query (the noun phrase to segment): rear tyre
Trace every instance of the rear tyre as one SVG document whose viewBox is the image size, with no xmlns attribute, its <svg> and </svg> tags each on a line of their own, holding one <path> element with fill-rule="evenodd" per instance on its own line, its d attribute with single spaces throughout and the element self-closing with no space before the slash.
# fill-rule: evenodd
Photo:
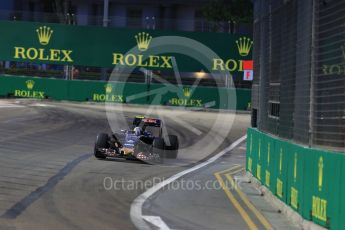
<svg viewBox="0 0 345 230">
<path fill-rule="evenodd" d="M 155 154 L 159 154 L 160 157 L 163 158 L 165 157 L 165 145 L 164 140 L 160 138 L 156 138 L 155 140 L 154 138 L 153 145 L 153 153 Z"/>
<path fill-rule="evenodd" d="M 105 133 L 101 133 L 97 135 L 97 137 L 96 142 L 94 148 L 94 156 L 99 159 L 105 159 L 106 157 L 106 155 L 101 152 L 98 151 L 99 148 L 109 148 L 108 138 L 109 140 L 109 138 L 107 134 Z"/>
<path fill-rule="evenodd" d="M 167 142 L 165 147 L 166 151 L 165 152 L 166 158 L 176 159 L 178 154 L 179 144 L 178 139 L 176 135 L 168 135 L 168 137 L 167 137 L 169 141 L 170 142 L 166 141 Z"/>
</svg>

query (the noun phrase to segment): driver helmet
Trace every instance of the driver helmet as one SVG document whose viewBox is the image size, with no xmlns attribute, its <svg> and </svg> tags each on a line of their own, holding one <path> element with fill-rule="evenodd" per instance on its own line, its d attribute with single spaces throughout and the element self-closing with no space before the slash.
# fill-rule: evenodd
<svg viewBox="0 0 345 230">
<path fill-rule="evenodd" d="M 140 136 L 142 132 L 141 128 L 139 127 L 135 127 L 134 129 L 135 135 Z"/>
</svg>

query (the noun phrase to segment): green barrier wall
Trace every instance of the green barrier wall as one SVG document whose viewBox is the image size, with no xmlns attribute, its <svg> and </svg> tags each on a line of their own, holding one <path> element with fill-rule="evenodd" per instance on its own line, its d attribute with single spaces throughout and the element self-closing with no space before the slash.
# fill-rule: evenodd
<svg viewBox="0 0 345 230">
<path fill-rule="evenodd" d="M 234 89 L 207 87 L 199 87 L 193 88 L 189 86 L 184 86 L 180 87 L 171 85 L 166 87 L 164 84 L 151 84 L 151 85 L 135 83 L 128 83 L 114 82 L 110 83 L 102 81 L 86 81 L 75 80 L 71 81 L 55 79 L 45 78 L 9 76 L 0 76 L 0 96 L 10 96 L 26 98 L 34 98 L 43 99 L 48 98 L 56 100 L 85 101 L 122 103 L 161 105 L 165 105 L 187 107 L 204 107 L 218 109 L 247 110 L 251 99 L 251 91 L 244 89 Z"/>
<path fill-rule="evenodd" d="M 306 148 L 290 142 L 282 140 L 261 132 L 256 129 L 249 128 L 247 134 L 247 161 L 246 169 L 274 194 L 278 198 L 284 202 L 300 214 L 304 218 L 329 229 L 345 229 L 345 199 L 342 195 L 345 191 L 345 186 L 341 179 L 345 174 L 345 155 L 316 149 Z"/>
</svg>

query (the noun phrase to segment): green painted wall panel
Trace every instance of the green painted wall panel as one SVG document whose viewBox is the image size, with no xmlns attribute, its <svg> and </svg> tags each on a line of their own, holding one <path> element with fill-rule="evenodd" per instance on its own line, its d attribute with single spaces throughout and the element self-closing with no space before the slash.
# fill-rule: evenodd
<svg viewBox="0 0 345 230">
<path fill-rule="evenodd" d="M 287 178 L 288 178 L 287 185 L 287 204 L 301 215 L 303 210 L 304 200 L 303 193 L 304 195 L 304 186 L 303 186 L 305 178 L 304 172 L 305 170 L 307 161 L 305 157 L 307 149 L 306 149 L 301 146 L 294 145 L 289 143 L 288 157 L 287 161 L 288 159 L 289 164 Z"/>
<path fill-rule="evenodd" d="M 262 183 L 264 183 L 264 176 L 265 166 L 264 168 L 265 158 L 264 154 L 265 150 L 265 145 L 264 145 L 266 137 L 262 135 L 257 135 L 256 147 L 257 151 L 256 168 L 256 178 Z"/>
<path fill-rule="evenodd" d="M 340 197 L 339 206 L 340 204 L 340 218 L 339 229 L 345 229 L 345 213 L 344 209 L 345 205 L 345 196 L 342 194 L 345 194 L 345 183 L 343 182 L 340 183 L 341 188 L 340 193 L 341 194 Z M 343 158 L 341 161 L 341 172 L 340 179 L 345 178 L 345 161 Z"/>
<path fill-rule="evenodd" d="M 245 110 L 250 109 L 251 95 L 251 90 L 247 89 L 237 89 L 236 92 L 236 97 L 240 99 L 241 100 L 237 100 L 237 107 L 235 107 L 239 110 Z"/>
<path fill-rule="evenodd" d="M 271 154 L 272 148 L 272 141 L 269 140 L 269 137 L 265 136 L 262 135 L 261 142 L 259 142 L 259 143 L 261 147 L 261 151 L 259 159 L 261 170 L 261 183 L 267 187 L 271 187 L 272 161 L 272 152 Z"/>
<path fill-rule="evenodd" d="M 68 90 L 69 94 L 68 95 L 68 100 L 66 97 L 66 100 L 79 101 L 92 101 L 94 93 L 101 94 L 105 94 L 105 83 L 101 82 L 87 81 L 70 81 L 68 86 Z"/>
<path fill-rule="evenodd" d="M 277 140 L 276 141 L 275 147 L 274 149 L 274 153 L 272 153 L 276 155 L 276 164 L 274 170 L 274 172 L 276 176 L 275 184 L 276 190 L 275 195 L 280 199 L 285 202 L 287 201 L 287 189 L 288 175 L 287 177 L 288 170 L 289 160 L 288 162 L 290 150 L 289 149 L 289 144 L 283 141 Z"/>
<path fill-rule="evenodd" d="M 46 78 L 7 76 L 0 76 L 0 96 L 14 95 L 19 97 L 49 98 L 57 100 L 84 101 L 105 102 L 160 105 L 164 105 L 188 107 L 205 108 L 203 107 L 218 109 L 247 110 L 247 106 L 250 101 L 251 90 L 204 87 L 179 86 L 159 84 L 151 84 L 151 85 L 136 83 L 113 82 L 109 83 L 104 81 L 84 81 L 76 80 L 70 81 Z M 21 95 L 16 95 L 17 91 Z"/>
<path fill-rule="evenodd" d="M 154 103 L 153 102 L 154 94 L 150 95 L 151 92 L 146 84 L 127 83 L 125 84 L 121 83 L 123 84 L 118 84 L 119 88 L 119 94 L 121 94 L 121 91 L 124 96 L 125 96 L 127 103 L 136 104 L 156 104 Z"/>
<path fill-rule="evenodd" d="M 344 155 L 318 150 L 312 150 L 307 159 L 306 170 L 312 172 L 308 175 L 312 177 L 306 177 L 307 185 L 306 183 L 305 208 L 304 214 L 310 213 L 308 217 L 316 223 L 331 229 L 339 229 L 340 219 L 340 203 L 341 165 Z"/>
<path fill-rule="evenodd" d="M 249 159 L 254 158 L 253 163 L 261 165 L 261 171 L 269 169 L 270 173 L 270 184 L 266 185 L 266 178 L 263 178 L 265 173 L 261 173 L 261 182 L 267 187 L 280 199 L 300 214 L 303 218 L 330 229 L 344 229 L 345 225 L 344 216 L 345 218 L 345 200 L 342 195 L 345 191 L 345 187 L 341 180 L 345 174 L 344 166 L 345 162 L 345 155 L 317 149 L 308 148 L 286 141 L 277 138 L 261 132 L 255 129 L 248 128 L 247 159 L 247 171 L 250 171 L 248 165 Z M 261 147 L 261 159 L 253 156 L 254 149 L 258 148 L 259 144 Z M 258 178 L 257 172 L 253 166 L 252 174 Z M 251 146 L 254 148 L 251 152 Z"/>
<path fill-rule="evenodd" d="M 256 132 L 253 132 L 252 134 L 252 138 L 253 140 L 251 146 L 252 151 L 251 155 L 252 163 L 252 171 L 251 171 L 254 176 L 257 177 L 257 168 L 259 148 L 259 139 L 260 133 Z"/>
<path fill-rule="evenodd" d="M 247 151 L 246 158 L 246 171 L 253 173 L 252 172 L 253 163 L 252 165 L 253 154 L 253 140 L 254 142 L 253 136 L 254 130 L 252 129 L 248 129 L 247 134 L 247 138 L 246 147 Z"/>
<path fill-rule="evenodd" d="M 20 97 L 33 97 L 42 99 L 47 98 L 52 98 L 58 100 L 63 100 L 67 98 L 68 90 L 68 82 L 64 80 L 52 79 L 48 80 L 41 78 L 34 78 L 12 77 L 0 77 L 0 94 L 3 96 L 12 95 Z"/>
</svg>

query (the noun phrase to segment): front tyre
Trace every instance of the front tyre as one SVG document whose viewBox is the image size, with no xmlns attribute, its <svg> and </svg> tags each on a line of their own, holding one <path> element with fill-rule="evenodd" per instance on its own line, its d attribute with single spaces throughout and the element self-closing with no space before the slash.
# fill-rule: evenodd
<svg viewBox="0 0 345 230">
<path fill-rule="evenodd" d="M 101 133 L 97 135 L 97 137 L 96 142 L 94 148 L 94 156 L 99 159 L 105 159 L 106 157 L 106 155 L 98 150 L 100 148 L 109 148 L 109 142 L 108 144 L 109 136 L 105 133 Z"/>
</svg>

